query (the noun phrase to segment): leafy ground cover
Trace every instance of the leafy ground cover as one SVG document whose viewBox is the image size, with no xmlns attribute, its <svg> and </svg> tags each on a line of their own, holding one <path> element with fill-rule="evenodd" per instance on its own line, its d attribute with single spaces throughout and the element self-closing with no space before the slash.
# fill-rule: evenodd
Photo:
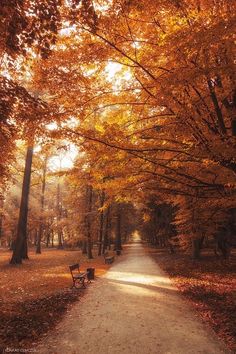
<svg viewBox="0 0 236 354">
<path fill-rule="evenodd" d="M 236 252 L 233 253 L 231 259 L 227 261 L 223 261 L 208 251 L 204 251 L 200 261 L 191 260 L 188 255 L 178 254 L 172 255 L 168 254 L 166 250 L 150 248 L 148 251 L 154 258 L 164 271 L 168 273 L 181 293 L 187 298 L 204 321 L 208 323 L 219 337 L 223 340 L 230 349 L 236 352 L 236 261 Z"/>
<path fill-rule="evenodd" d="M 99 257 L 89 260 L 77 250 L 67 250 L 47 249 L 40 255 L 36 255 L 33 250 L 29 252 L 29 260 L 25 261 L 22 265 L 15 266 L 9 265 L 9 261 L 11 254 L 9 251 L 1 250 L 0 253 L 0 326 L 0 352 L 6 347 L 13 347 L 17 348 L 26 347 L 43 335 L 58 321 L 73 302 L 77 300 L 87 292 L 83 289 L 71 289 L 72 283 L 68 265 L 80 262 L 82 271 L 88 267 L 95 267 L 97 276 L 104 274 L 109 266 L 104 264 L 104 257 Z"/>
</svg>

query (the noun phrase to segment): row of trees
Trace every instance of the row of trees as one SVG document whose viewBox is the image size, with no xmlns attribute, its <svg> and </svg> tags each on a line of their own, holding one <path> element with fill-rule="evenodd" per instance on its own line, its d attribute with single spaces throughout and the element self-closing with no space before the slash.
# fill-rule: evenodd
<svg viewBox="0 0 236 354">
<path fill-rule="evenodd" d="M 158 213 L 158 208 L 163 209 L 167 221 L 159 222 L 164 225 L 174 224 L 179 242 L 185 249 L 193 247 L 195 257 L 199 256 L 202 238 L 211 239 L 218 234 L 226 257 L 235 229 L 235 178 L 236 100 L 234 50 L 235 2 L 226 0 L 218 2 L 211 0 L 175 0 L 141 1 L 132 0 L 108 2 L 86 1 L 66 2 L 46 1 L 34 6 L 33 14 L 41 13 L 41 21 L 37 28 L 37 36 L 32 32 L 32 41 L 27 40 L 31 17 L 24 27 L 16 27 L 23 35 L 14 32 L 10 34 L 21 40 L 16 47 L 12 46 L 6 52 L 9 73 L 15 72 L 17 66 L 25 64 L 30 74 L 16 77 L 15 90 L 19 89 L 19 83 L 24 82 L 25 89 L 13 94 L 13 101 L 6 101 L 11 110 L 11 116 L 7 116 L 5 127 L 10 121 L 19 136 L 19 131 L 15 124 L 22 116 L 21 106 L 27 107 L 27 123 L 21 131 L 30 137 L 45 135 L 45 124 L 49 121 L 57 123 L 57 127 L 53 133 L 54 139 L 68 139 L 79 148 L 78 165 L 84 157 L 83 172 L 89 176 L 91 188 L 100 194 L 104 191 L 107 200 L 104 211 L 114 202 L 131 202 L 143 210 L 154 203 L 157 207 L 149 207 L 149 213 Z M 6 161 L 10 160 L 13 147 L 8 142 L 14 139 L 13 132 L 3 145 L 8 153 L 2 164 L 3 174 L 7 176 Z M 9 20 L 13 13 L 8 9 L 6 13 L 5 31 L 12 31 Z M 81 171 L 75 169 L 72 174 L 76 184 L 81 185 Z M 173 230 L 168 226 L 157 227 L 164 234 L 172 234 Z M 27 18 L 28 14 L 18 2 L 16 9 L 21 9 L 21 15 Z M 12 51 L 18 57 L 9 61 Z M 34 93 L 29 98 L 26 89 Z M 15 65 L 13 71 L 9 66 L 10 62 Z M 6 39 L 4 46 L 8 49 L 9 43 Z M 9 97 L 9 88 L 5 92 L 5 97 Z M 52 15 L 52 7 L 56 15 Z"/>
<path fill-rule="evenodd" d="M 9 247 L 14 251 L 11 263 L 21 263 L 22 259 L 28 259 L 28 246 L 35 247 L 36 253 L 41 253 L 42 247 L 56 247 L 60 249 L 66 247 L 81 247 L 83 253 L 87 254 L 89 258 L 93 258 L 92 246 L 97 245 L 97 254 L 101 255 L 108 249 L 122 249 L 122 242 L 127 241 L 134 230 L 136 217 L 134 208 L 130 203 L 113 202 L 106 206 L 107 198 L 104 190 L 95 190 L 92 186 L 90 174 L 81 169 L 82 160 L 80 160 L 80 166 L 76 167 L 68 174 L 62 167 L 64 154 L 68 154 L 68 148 L 64 143 L 53 149 L 48 145 L 41 148 L 32 156 L 32 150 L 28 148 L 25 162 L 25 144 L 18 144 L 17 162 L 12 166 L 11 179 L 1 210 L 1 233 L 0 241 L 2 246 Z M 29 190 L 29 180 L 31 185 Z"/>
</svg>

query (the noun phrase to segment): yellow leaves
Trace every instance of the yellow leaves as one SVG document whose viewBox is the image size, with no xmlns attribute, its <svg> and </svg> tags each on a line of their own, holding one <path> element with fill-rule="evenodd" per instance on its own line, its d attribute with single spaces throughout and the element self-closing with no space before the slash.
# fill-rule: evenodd
<svg viewBox="0 0 236 354">
<path fill-rule="evenodd" d="M 172 32 L 174 32 L 181 28 L 182 30 L 183 26 L 184 26 L 188 24 L 188 18 L 184 17 L 177 15 L 179 16 L 173 16 L 169 18 L 168 23 L 170 27 Z"/>
<path fill-rule="evenodd" d="M 95 129 L 100 133 L 104 133 L 105 131 L 104 126 L 100 123 L 96 123 L 95 125 Z"/>
<path fill-rule="evenodd" d="M 147 223 L 151 220 L 151 218 L 150 214 L 146 213 L 144 213 L 143 216 L 143 220 L 146 224 Z"/>
</svg>

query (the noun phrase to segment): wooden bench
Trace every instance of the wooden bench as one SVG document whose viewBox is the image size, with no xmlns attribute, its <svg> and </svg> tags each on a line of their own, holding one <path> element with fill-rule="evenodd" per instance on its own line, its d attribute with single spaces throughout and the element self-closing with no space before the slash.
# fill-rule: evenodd
<svg viewBox="0 0 236 354">
<path fill-rule="evenodd" d="M 85 281 L 87 277 L 88 272 L 87 271 L 81 272 L 80 270 L 80 266 L 78 262 L 77 264 L 76 264 L 69 266 L 69 267 L 71 274 L 73 283 L 73 287 L 78 288 L 81 286 L 84 288 L 85 288 Z"/>
<path fill-rule="evenodd" d="M 114 262 L 114 256 L 113 255 L 109 255 L 108 251 L 107 253 L 106 251 L 103 256 L 104 256 L 105 264 L 110 264 Z"/>
</svg>

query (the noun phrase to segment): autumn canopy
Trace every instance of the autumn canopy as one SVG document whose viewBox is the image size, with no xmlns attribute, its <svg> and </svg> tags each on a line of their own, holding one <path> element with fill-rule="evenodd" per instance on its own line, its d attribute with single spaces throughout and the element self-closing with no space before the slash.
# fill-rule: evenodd
<svg viewBox="0 0 236 354">
<path fill-rule="evenodd" d="M 114 230 L 117 248 L 121 247 L 119 233 L 124 238 L 137 227 L 153 243 L 163 242 L 173 247 L 176 243 L 185 249 L 193 247 L 194 255 L 198 258 L 202 239 L 219 240 L 220 251 L 226 258 L 233 239 L 236 202 L 236 124 L 235 45 L 236 2 L 232 0 L 116 0 L 2 0 L 0 11 L 0 66 L 0 136 L 1 240 L 7 243 L 16 242 L 14 263 L 19 263 L 27 254 L 24 242 L 26 224 L 18 222 L 18 215 L 13 215 L 13 209 L 20 208 L 20 190 L 22 183 L 25 151 L 32 155 L 30 165 L 32 171 L 30 200 L 24 200 L 30 215 L 22 213 L 21 217 L 28 220 L 28 240 L 36 239 L 39 253 L 41 240 L 47 244 L 55 233 L 59 245 L 86 241 L 88 256 L 92 257 L 91 242 L 99 240 L 100 253 L 105 250 Z M 130 221 L 135 213 L 136 226 Z"/>
</svg>

